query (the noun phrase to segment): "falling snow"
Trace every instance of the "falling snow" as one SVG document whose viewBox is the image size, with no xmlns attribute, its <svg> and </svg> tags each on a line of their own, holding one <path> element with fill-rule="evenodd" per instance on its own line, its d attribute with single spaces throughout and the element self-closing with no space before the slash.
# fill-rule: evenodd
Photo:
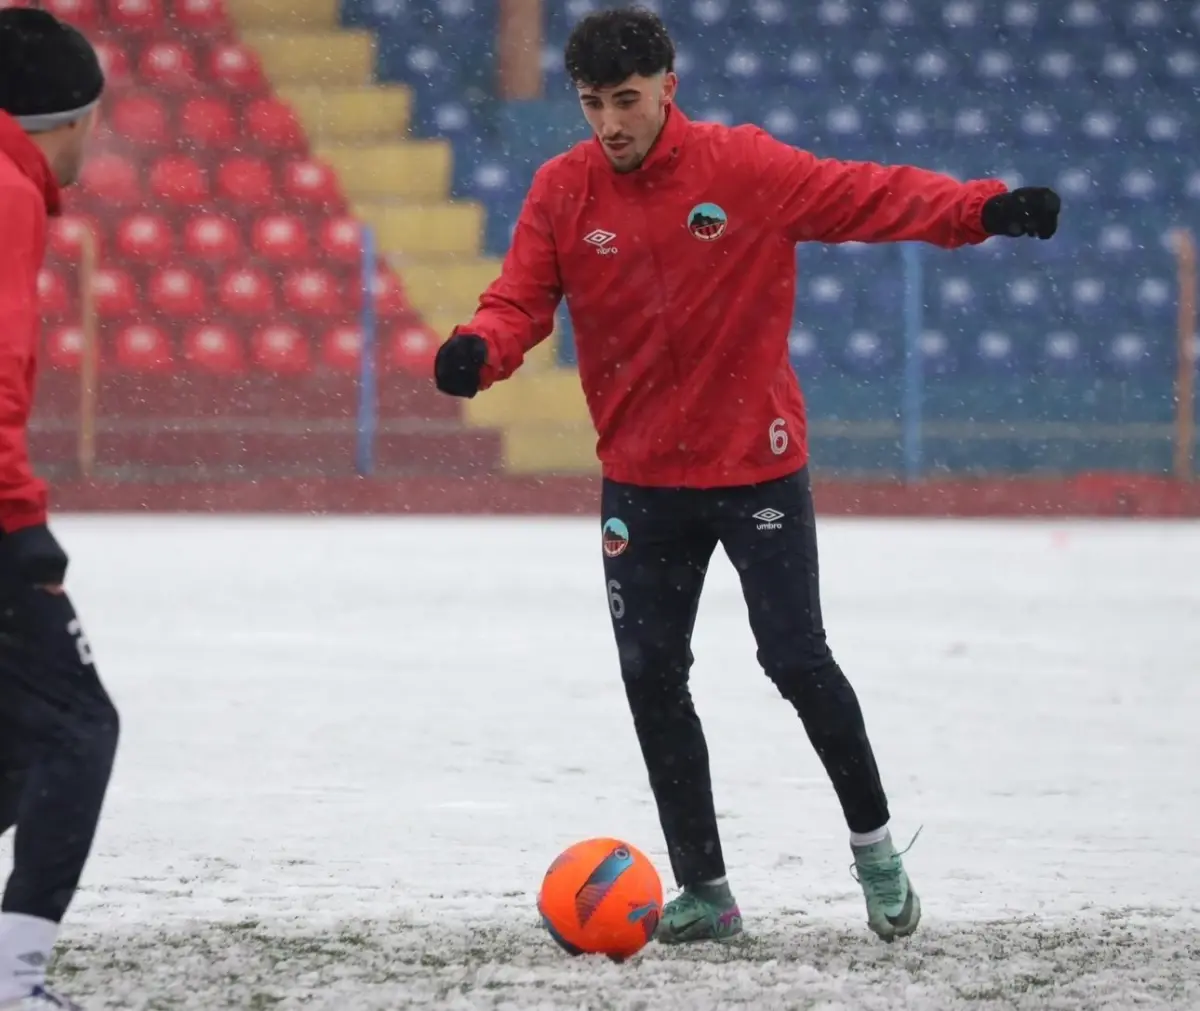
<svg viewBox="0 0 1200 1011">
<path fill-rule="evenodd" d="M 66 518 L 56 525 L 73 558 L 72 587 L 124 720 L 124 740 L 101 834 L 67 927 L 56 977 L 99 1008 L 716 1008 L 1179 1008 L 1200 1002 L 1200 861 L 1195 848 L 1198 683 L 1200 526 L 1160 524 L 826 521 L 821 525 L 826 617 L 833 645 L 862 698 L 901 838 L 924 828 L 907 861 L 926 903 L 926 923 L 913 941 L 886 947 L 867 932 L 838 807 L 796 720 L 758 670 L 733 567 L 715 561 L 698 620 L 693 690 L 710 739 L 717 804 L 733 882 L 748 923 L 744 944 L 673 951 L 653 946 L 626 965 L 566 958 L 538 927 L 533 901 L 544 869 L 563 846 L 592 834 L 622 835 L 668 867 L 615 666 L 596 523 L 578 520 Z"/>
</svg>

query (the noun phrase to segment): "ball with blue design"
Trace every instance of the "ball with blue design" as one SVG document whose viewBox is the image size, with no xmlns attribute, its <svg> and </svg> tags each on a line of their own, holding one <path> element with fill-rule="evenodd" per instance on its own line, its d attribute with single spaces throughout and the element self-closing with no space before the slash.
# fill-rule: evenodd
<svg viewBox="0 0 1200 1011">
<path fill-rule="evenodd" d="M 652 862 L 641 852 L 624 841 L 611 838 L 595 838 L 576 843 L 558 856 L 547 870 L 538 897 L 538 908 L 544 926 L 558 945 L 571 955 L 602 954 L 619 963 L 634 955 L 652 939 L 661 916 L 663 893 L 660 877 Z"/>
</svg>

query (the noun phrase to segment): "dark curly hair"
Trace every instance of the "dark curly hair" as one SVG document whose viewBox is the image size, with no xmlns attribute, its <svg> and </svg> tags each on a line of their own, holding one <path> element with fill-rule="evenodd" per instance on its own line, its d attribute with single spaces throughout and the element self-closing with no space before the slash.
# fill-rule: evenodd
<svg viewBox="0 0 1200 1011">
<path fill-rule="evenodd" d="M 674 69 L 674 45 L 662 20 L 654 13 L 642 7 L 628 7 L 600 11 L 586 17 L 576 25 L 567 42 L 564 53 L 565 69 L 573 84 L 596 88 L 613 87 L 633 75 L 650 76 Z"/>
</svg>

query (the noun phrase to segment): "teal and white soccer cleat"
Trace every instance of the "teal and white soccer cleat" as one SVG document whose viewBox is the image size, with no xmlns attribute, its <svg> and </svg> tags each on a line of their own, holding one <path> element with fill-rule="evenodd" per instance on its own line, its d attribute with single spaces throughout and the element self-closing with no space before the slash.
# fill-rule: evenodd
<svg viewBox="0 0 1200 1011">
<path fill-rule="evenodd" d="M 742 933 L 742 921 L 739 907 L 726 886 L 702 891 L 687 889 L 665 905 L 655 935 L 655 940 L 665 944 L 678 944 L 701 941 L 726 941 Z"/>
<path fill-rule="evenodd" d="M 921 914 L 920 899 L 911 884 L 902 862 L 902 853 L 897 852 L 889 834 L 883 841 L 865 846 L 851 846 L 855 861 L 853 872 L 863 890 L 868 916 L 868 927 L 883 940 L 890 942 L 897 938 L 911 935 L 917 928 Z"/>
</svg>

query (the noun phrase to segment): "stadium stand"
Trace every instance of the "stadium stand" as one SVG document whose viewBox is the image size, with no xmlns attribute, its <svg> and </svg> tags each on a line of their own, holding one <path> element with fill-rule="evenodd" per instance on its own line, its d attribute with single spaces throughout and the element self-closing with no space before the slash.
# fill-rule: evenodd
<svg viewBox="0 0 1200 1011">
<path fill-rule="evenodd" d="M 53 222 L 48 261 L 41 277 L 48 373 L 43 380 L 33 450 L 40 464 L 68 466 L 78 423 L 77 372 L 83 347 L 77 274 L 85 229 L 96 235 L 99 258 L 93 286 L 100 344 L 100 468 L 116 475 L 352 473 L 360 345 L 361 258 L 354 178 L 339 179 L 335 142 L 356 143 L 405 131 L 408 92 L 327 79 L 324 54 L 307 72 L 296 51 L 252 44 L 253 32 L 239 37 L 221 0 L 47 0 L 42 6 L 89 30 L 111 79 L 93 152 L 79 185 L 68 191 L 64 215 Z M 464 430 L 457 406 L 436 395 L 427 379 L 438 337 L 385 259 L 374 281 L 381 375 L 380 470 L 399 475 L 457 467 L 493 469 L 499 455 L 495 434 Z"/>
<path fill-rule="evenodd" d="M 594 0 L 545 3 L 543 100 L 504 103 L 496 97 L 497 4 L 489 0 L 47 0 L 45 6 L 85 27 L 99 41 L 112 82 L 97 152 L 52 237 L 53 256 L 42 279 L 50 370 L 37 443 L 41 460 L 69 460 L 80 340 L 75 272 L 82 224 L 98 230 L 102 253 L 96 288 L 104 348 L 104 460 L 115 471 L 195 465 L 244 474 L 255 459 L 275 473 L 352 469 L 358 298 L 358 221 L 371 222 L 393 269 L 381 272 L 384 473 L 594 471 L 594 439 L 576 377 L 569 315 L 516 379 L 461 407 L 434 396 L 426 377 L 434 344 L 471 313 L 480 290 L 496 275 L 528 182 L 540 162 L 587 135 L 561 66 L 562 45 L 575 19 L 602 5 Z M 813 0 L 651 0 L 678 39 L 681 104 L 693 118 L 753 122 L 820 155 L 922 164 L 965 176 L 1054 184 L 1065 197 L 1063 228 L 1053 243 L 1001 243 L 925 256 L 925 442 L 932 471 L 1029 473 L 1107 469 L 1169 471 L 1176 299 L 1169 229 L 1189 222 L 1200 191 L 1194 144 L 1200 65 L 1200 4 L 1182 0 L 1067 0 L 1054 6 L 1025 0 Z M 812 407 L 814 456 L 830 471 L 896 473 L 900 468 L 903 272 L 896 247 L 802 246 L 792 356 Z"/>
<path fill-rule="evenodd" d="M 694 118 L 757 123 L 783 139 L 830 157 L 915 163 L 965 177 L 992 176 L 1056 186 L 1065 198 L 1063 229 L 1053 243 L 988 243 L 978 249 L 928 254 L 924 292 L 927 432 L 934 467 L 1025 472 L 1100 467 L 1168 470 L 1171 382 L 1176 370 L 1174 269 L 1168 231 L 1191 220 L 1200 191 L 1200 169 L 1193 157 L 1200 64 L 1200 5 L 1182 0 L 1068 0 L 1051 5 L 1023 0 L 813 0 L 661 0 L 647 4 L 662 13 L 679 44 L 680 105 Z M 592 0 L 545 4 L 544 101 L 501 103 L 493 99 L 495 4 L 464 0 L 343 0 L 343 24 L 377 33 L 380 77 L 412 88 L 415 133 L 451 141 L 454 195 L 481 203 L 486 211 L 485 252 L 502 256 L 531 173 L 541 161 L 586 135 L 562 71 L 561 48 L 575 19 L 603 5 Z M 792 356 L 814 409 L 817 457 L 843 470 L 899 470 L 902 273 L 897 248 L 802 247 Z M 471 419 L 507 428 L 507 460 L 515 469 L 585 466 L 593 442 L 573 376 L 539 374 L 469 405 Z M 565 312 L 558 356 L 566 368 L 574 360 Z M 969 422 L 979 437 L 963 438 Z"/>
</svg>

